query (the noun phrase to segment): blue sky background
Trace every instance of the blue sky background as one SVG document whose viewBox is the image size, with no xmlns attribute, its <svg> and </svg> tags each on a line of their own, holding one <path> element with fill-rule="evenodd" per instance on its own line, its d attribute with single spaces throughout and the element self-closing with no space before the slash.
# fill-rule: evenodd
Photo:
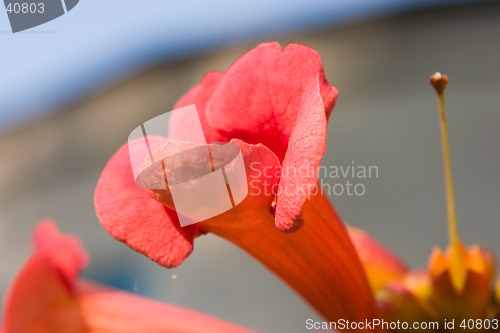
<svg viewBox="0 0 500 333">
<path fill-rule="evenodd" d="M 27 120 L 40 116 L 88 92 L 98 88 L 145 65 L 162 60 L 178 58 L 184 55 L 210 49 L 230 42 L 247 38 L 261 38 L 329 25 L 338 25 L 350 21 L 391 12 L 432 5 L 432 0 L 296 0 L 260 0 L 246 1 L 214 0 L 209 2 L 200 0 L 150 0 L 143 2 L 124 0 L 91 1 L 82 0 L 75 8 L 63 16 L 40 26 L 15 34 L 11 32 L 6 12 L 0 9 L 0 133 Z"/>
</svg>

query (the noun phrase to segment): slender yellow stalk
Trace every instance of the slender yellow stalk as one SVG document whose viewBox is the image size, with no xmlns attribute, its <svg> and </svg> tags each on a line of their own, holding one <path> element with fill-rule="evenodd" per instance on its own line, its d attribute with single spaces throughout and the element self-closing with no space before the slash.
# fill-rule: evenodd
<svg viewBox="0 0 500 333">
<path fill-rule="evenodd" d="M 465 283 L 466 275 L 465 263 L 463 262 L 462 251 L 462 246 L 458 236 L 454 191 L 449 143 L 446 116 L 446 109 L 445 104 L 444 91 L 448 83 L 448 77 L 440 73 L 436 73 L 430 77 L 431 84 L 435 89 L 438 96 L 438 104 L 440 116 L 441 137 L 443 154 L 447 209 L 449 238 L 450 246 L 452 250 L 452 259 L 453 265 L 451 271 L 451 276 L 453 285 L 458 291 L 462 290 Z"/>
</svg>

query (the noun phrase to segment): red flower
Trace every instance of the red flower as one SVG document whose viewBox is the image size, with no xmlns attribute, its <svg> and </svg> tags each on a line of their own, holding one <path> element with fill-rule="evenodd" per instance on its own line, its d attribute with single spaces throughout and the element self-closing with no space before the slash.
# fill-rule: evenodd
<svg viewBox="0 0 500 333">
<path fill-rule="evenodd" d="M 360 261 L 342 223 L 328 201 L 317 189 L 318 168 L 326 147 L 327 119 L 337 98 L 337 90 L 326 82 L 319 55 L 308 47 L 292 44 L 282 50 L 277 43 L 260 45 L 240 58 L 225 72 L 214 72 L 207 74 L 201 83 L 193 88 L 176 104 L 175 108 L 196 104 L 207 142 L 232 142 L 241 148 L 246 168 L 247 177 L 258 191 L 251 193 L 238 205 L 228 212 L 194 225 L 180 227 L 175 213 L 168 208 L 168 202 L 161 191 L 146 190 L 136 185 L 129 159 L 129 149 L 134 149 L 134 142 L 124 146 L 110 159 L 98 182 L 95 195 L 96 212 L 101 222 L 112 236 L 164 266 L 176 267 L 192 252 L 194 238 L 208 231 L 225 238 L 246 250 L 288 283 L 306 299 L 327 319 L 365 320 L 376 316 L 375 303 Z M 191 138 L 194 119 L 179 117 L 171 120 L 169 139 L 198 142 Z M 277 192 L 267 190 L 278 186 Z M 151 140 L 166 140 L 161 138 L 147 138 Z M 161 149 L 154 154 L 162 154 Z"/>
<path fill-rule="evenodd" d="M 78 279 L 78 275 L 87 263 L 87 254 L 76 237 L 60 235 L 52 221 L 46 221 L 39 224 L 35 232 L 35 251 L 15 280 L 5 302 L 4 327 L 0 332 L 7 333 L 90 333 L 95 332 L 124 333 L 149 332 L 153 333 L 174 332 L 237 332 L 241 333 L 249 331 L 193 311 L 149 300 L 130 294 Z"/>
</svg>

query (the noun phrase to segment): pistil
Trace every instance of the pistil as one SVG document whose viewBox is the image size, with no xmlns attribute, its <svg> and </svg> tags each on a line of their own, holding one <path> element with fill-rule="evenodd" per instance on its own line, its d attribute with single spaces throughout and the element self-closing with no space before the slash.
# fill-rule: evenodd
<svg viewBox="0 0 500 333">
<path fill-rule="evenodd" d="M 438 105 L 440 116 L 441 139 L 442 143 L 444 171 L 446 192 L 447 211 L 448 223 L 449 241 L 452 254 L 451 278 L 454 286 L 457 291 L 462 291 L 465 283 L 467 273 L 465 259 L 462 255 L 464 250 L 458 236 L 456 212 L 451 162 L 446 115 L 446 110 L 444 92 L 448 82 L 448 77 L 438 72 L 430 76 L 430 82 L 436 91 L 438 98 Z"/>
</svg>

